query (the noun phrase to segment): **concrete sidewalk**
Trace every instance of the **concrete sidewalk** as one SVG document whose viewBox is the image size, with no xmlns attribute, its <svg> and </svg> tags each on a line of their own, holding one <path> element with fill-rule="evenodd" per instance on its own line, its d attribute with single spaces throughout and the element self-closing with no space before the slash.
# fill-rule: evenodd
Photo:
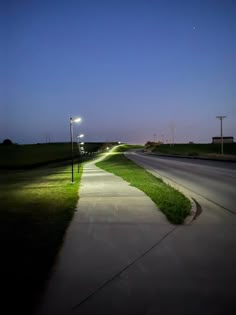
<svg viewBox="0 0 236 315">
<path fill-rule="evenodd" d="M 146 252 L 172 231 L 176 227 L 168 223 L 164 215 L 157 209 L 155 204 L 143 193 L 118 177 L 106 172 L 95 166 L 95 162 L 85 163 L 80 190 L 80 197 L 75 214 L 67 233 L 45 293 L 43 297 L 41 306 L 37 314 L 44 315 L 54 314 L 59 315 L 81 314 L 81 306 L 89 305 L 89 314 L 101 314 L 102 309 L 93 308 L 93 297 L 103 289 L 110 280 L 120 277 L 128 265 L 133 264 Z M 116 309 L 118 314 L 121 301 L 117 299 L 115 303 L 119 303 L 119 305 L 112 305 L 112 310 Z M 122 284 L 127 292 L 129 285 L 127 278 Z M 141 273 L 145 272 L 140 261 L 138 265 Z"/>
</svg>

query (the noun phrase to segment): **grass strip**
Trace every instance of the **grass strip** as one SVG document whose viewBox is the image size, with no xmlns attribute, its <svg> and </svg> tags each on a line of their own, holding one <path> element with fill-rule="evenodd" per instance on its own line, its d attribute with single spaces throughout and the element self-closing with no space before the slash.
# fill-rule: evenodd
<svg viewBox="0 0 236 315">
<path fill-rule="evenodd" d="M 24 171 L 2 173 L 0 179 L 0 189 L 1 193 L 0 198 L 1 209 L 0 214 L 1 273 L 1 283 L 7 298 L 6 300 L 9 313 L 14 314 L 19 313 L 22 309 L 24 314 L 32 314 L 34 308 L 38 297 L 42 291 L 59 249 L 62 243 L 65 232 L 72 218 L 78 198 L 78 192 L 79 184 L 82 172 L 82 166 L 80 166 L 80 173 L 75 166 L 74 173 L 75 183 L 71 184 L 71 167 L 43 168 L 32 171 Z"/>
<path fill-rule="evenodd" d="M 221 156 L 221 144 L 209 143 L 211 144 L 199 144 L 195 143 L 183 144 L 176 144 L 172 145 L 166 144 L 157 144 L 153 142 L 147 142 L 145 146 L 146 149 L 156 153 L 167 154 L 179 155 L 194 156 L 202 156 L 217 157 Z M 224 154 L 227 155 L 236 155 L 236 143 L 225 143 L 224 146 Z"/>
<path fill-rule="evenodd" d="M 170 186 L 164 183 L 163 180 L 156 177 L 145 170 L 124 156 L 123 152 L 133 147 L 127 145 L 125 146 L 120 146 L 115 149 L 103 160 L 95 164 L 99 167 L 109 172 L 121 177 L 128 182 L 133 186 L 139 189 L 151 198 L 160 210 L 165 214 L 167 218 L 171 223 L 178 224 L 182 224 L 185 218 L 190 214 L 191 204 L 188 198 L 187 198 L 181 193 Z"/>
</svg>

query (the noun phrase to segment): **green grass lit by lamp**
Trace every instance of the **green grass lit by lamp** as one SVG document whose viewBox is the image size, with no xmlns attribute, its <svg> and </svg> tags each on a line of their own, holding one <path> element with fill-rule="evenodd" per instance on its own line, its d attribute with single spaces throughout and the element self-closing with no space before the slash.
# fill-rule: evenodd
<svg viewBox="0 0 236 315">
<path fill-rule="evenodd" d="M 43 287 L 63 240 L 67 228 L 73 216 L 76 205 L 77 205 L 79 184 L 82 173 L 82 165 L 78 174 L 78 165 L 74 169 L 75 184 L 71 184 L 71 167 L 66 167 L 42 168 L 31 171 L 22 171 L 3 173 L 0 178 L 0 188 L 1 192 L 0 199 L 1 208 L 0 215 L 0 223 L 1 239 L 0 243 L 2 256 L 1 263 L 1 270 L 5 271 L 1 279 L 2 284 L 14 300 L 14 304 L 19 309 L 24 309 L 24 314 L 32 314 L 32 309 L 39 294 Z"/>
<path fill-rule="evenodd" d="M 160 179 L 151 174 L 124 156 L 123 152 L 129 149 L 135 147 L 126 145 L 117 147 L 113 152 L 104 159 L 96 164 L 99 167 L 109 172 L 121 177 L 128 182 L 133 186 L 143 191 L 146 195 L 150 197 L 161 211 L 165 214 L 167 218 L 171 223 L 178 224 L 182 224 L 185 218 L 190 214 L 191 204 L 188 198 L 187 198 L 181 193 L 170 186 L 166 184 Z"/>
</svg>

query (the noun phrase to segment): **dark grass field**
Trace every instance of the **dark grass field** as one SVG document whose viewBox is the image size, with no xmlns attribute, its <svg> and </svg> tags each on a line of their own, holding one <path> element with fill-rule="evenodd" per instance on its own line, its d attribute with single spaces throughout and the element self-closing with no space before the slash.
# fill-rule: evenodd
<svg viewBox="0 0 236 315">
<path fill-rule="evenodd" d="M 71 159 L 71 143 L 49 143 L 47 144 L 15 145 L 0 145 L 0 169 L 25 169 L 39 166 L 47 164 L 51 162 L 63 161 Z M 84 143 L 84 151 L 89 155 L 103 149 L 107 144 L 101 143 Z M 78 145 L 74 142 L 74 157 L 77 158 L 79 157 Z"/>
<path fill-rule="evenodd" d="M 78 198 L 78 193 L 79 183 L 82 172 L 82 166 L 78 174 L 78 167 L 75 168 L 75 183 L 71 185 L 71 170 L 69 166 L 65 167 L 50 168 L 48 167 L 35 170 L 5 172 L 0 175 L 0 203 L 1 207 L 0 216 L 0 238 L 1 258 L 0 263 L 1 281 L 1 285 L 6 295 L 2 302 L 7 302 L 7 308 L 10 314 L 15 314 L 20 313 L 27 314 L 31 314 L 44 285 L 55 258 L 61 245 L 65 232 L 72 218 Z"/>
<path fill-rule="evenodd" d="M 77 160 L 74 166 L 74 184 L 71 183 L 71 166 L 64 163 L 54 163 L 68 159 L 69 165 L 71 160 L 70 143 L 57 143 L 55 144 L 15 145 L 0 145 L 0 246 L 1 250 L 0 269 L 1 286 L 4 292 L 2 296 L 2 308 L 6 306 L 4 314 L 13 314 L 22 313 L 26 315 L 32 314 L 39 298 L 63 240 L 66 230 L 73 216 L 78 199 L 78 192 L 82 170 L 82 164 Z M 89 143 L 84 146 L 86 154 L 80 161 L 91 159 L 99 152 L 105 150 L 107 143 Z M 75 143 L 75 158 L 77 148 Z"/>
</svg>

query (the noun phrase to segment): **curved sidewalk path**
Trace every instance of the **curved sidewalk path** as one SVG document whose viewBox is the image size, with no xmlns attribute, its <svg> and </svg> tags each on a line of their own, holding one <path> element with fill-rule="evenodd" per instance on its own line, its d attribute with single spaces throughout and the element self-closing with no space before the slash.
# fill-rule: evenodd
<svg viewBox="0 0 236 315">
<path fill-rule="evenodd" d="M 126 307 L 122 302 L 122 296 L 129 297 L 132 285 L 125 272 L 129 267 L 136 266 L 143 278 L 146 272 L 146 268 L 142 263 L 141 259 L 146 253 L 174 230 L 175 226 L 169 224 L 163 214 L 157 209 L 155 204 L 141 191 L 131 186 L 122 179 L 95 166 L 96 161 L 85 164 L 80 189 L 80 197 L 74 217 L 67 231 L 63 245 L 55 265 L 45 293 L 42 299 L 41 307 L 37 314 L 41 315 L 106 314 L 107 310 L 111 314 L 123 314 Z M 107 287 L 114 284 L 120 295 L 113 300 L 113 295 L 107 295 Z M 158 267 L 154 265 L 154 270 Z M 148 284 L 144 282 L 144 286 Z"/>
</svg>

